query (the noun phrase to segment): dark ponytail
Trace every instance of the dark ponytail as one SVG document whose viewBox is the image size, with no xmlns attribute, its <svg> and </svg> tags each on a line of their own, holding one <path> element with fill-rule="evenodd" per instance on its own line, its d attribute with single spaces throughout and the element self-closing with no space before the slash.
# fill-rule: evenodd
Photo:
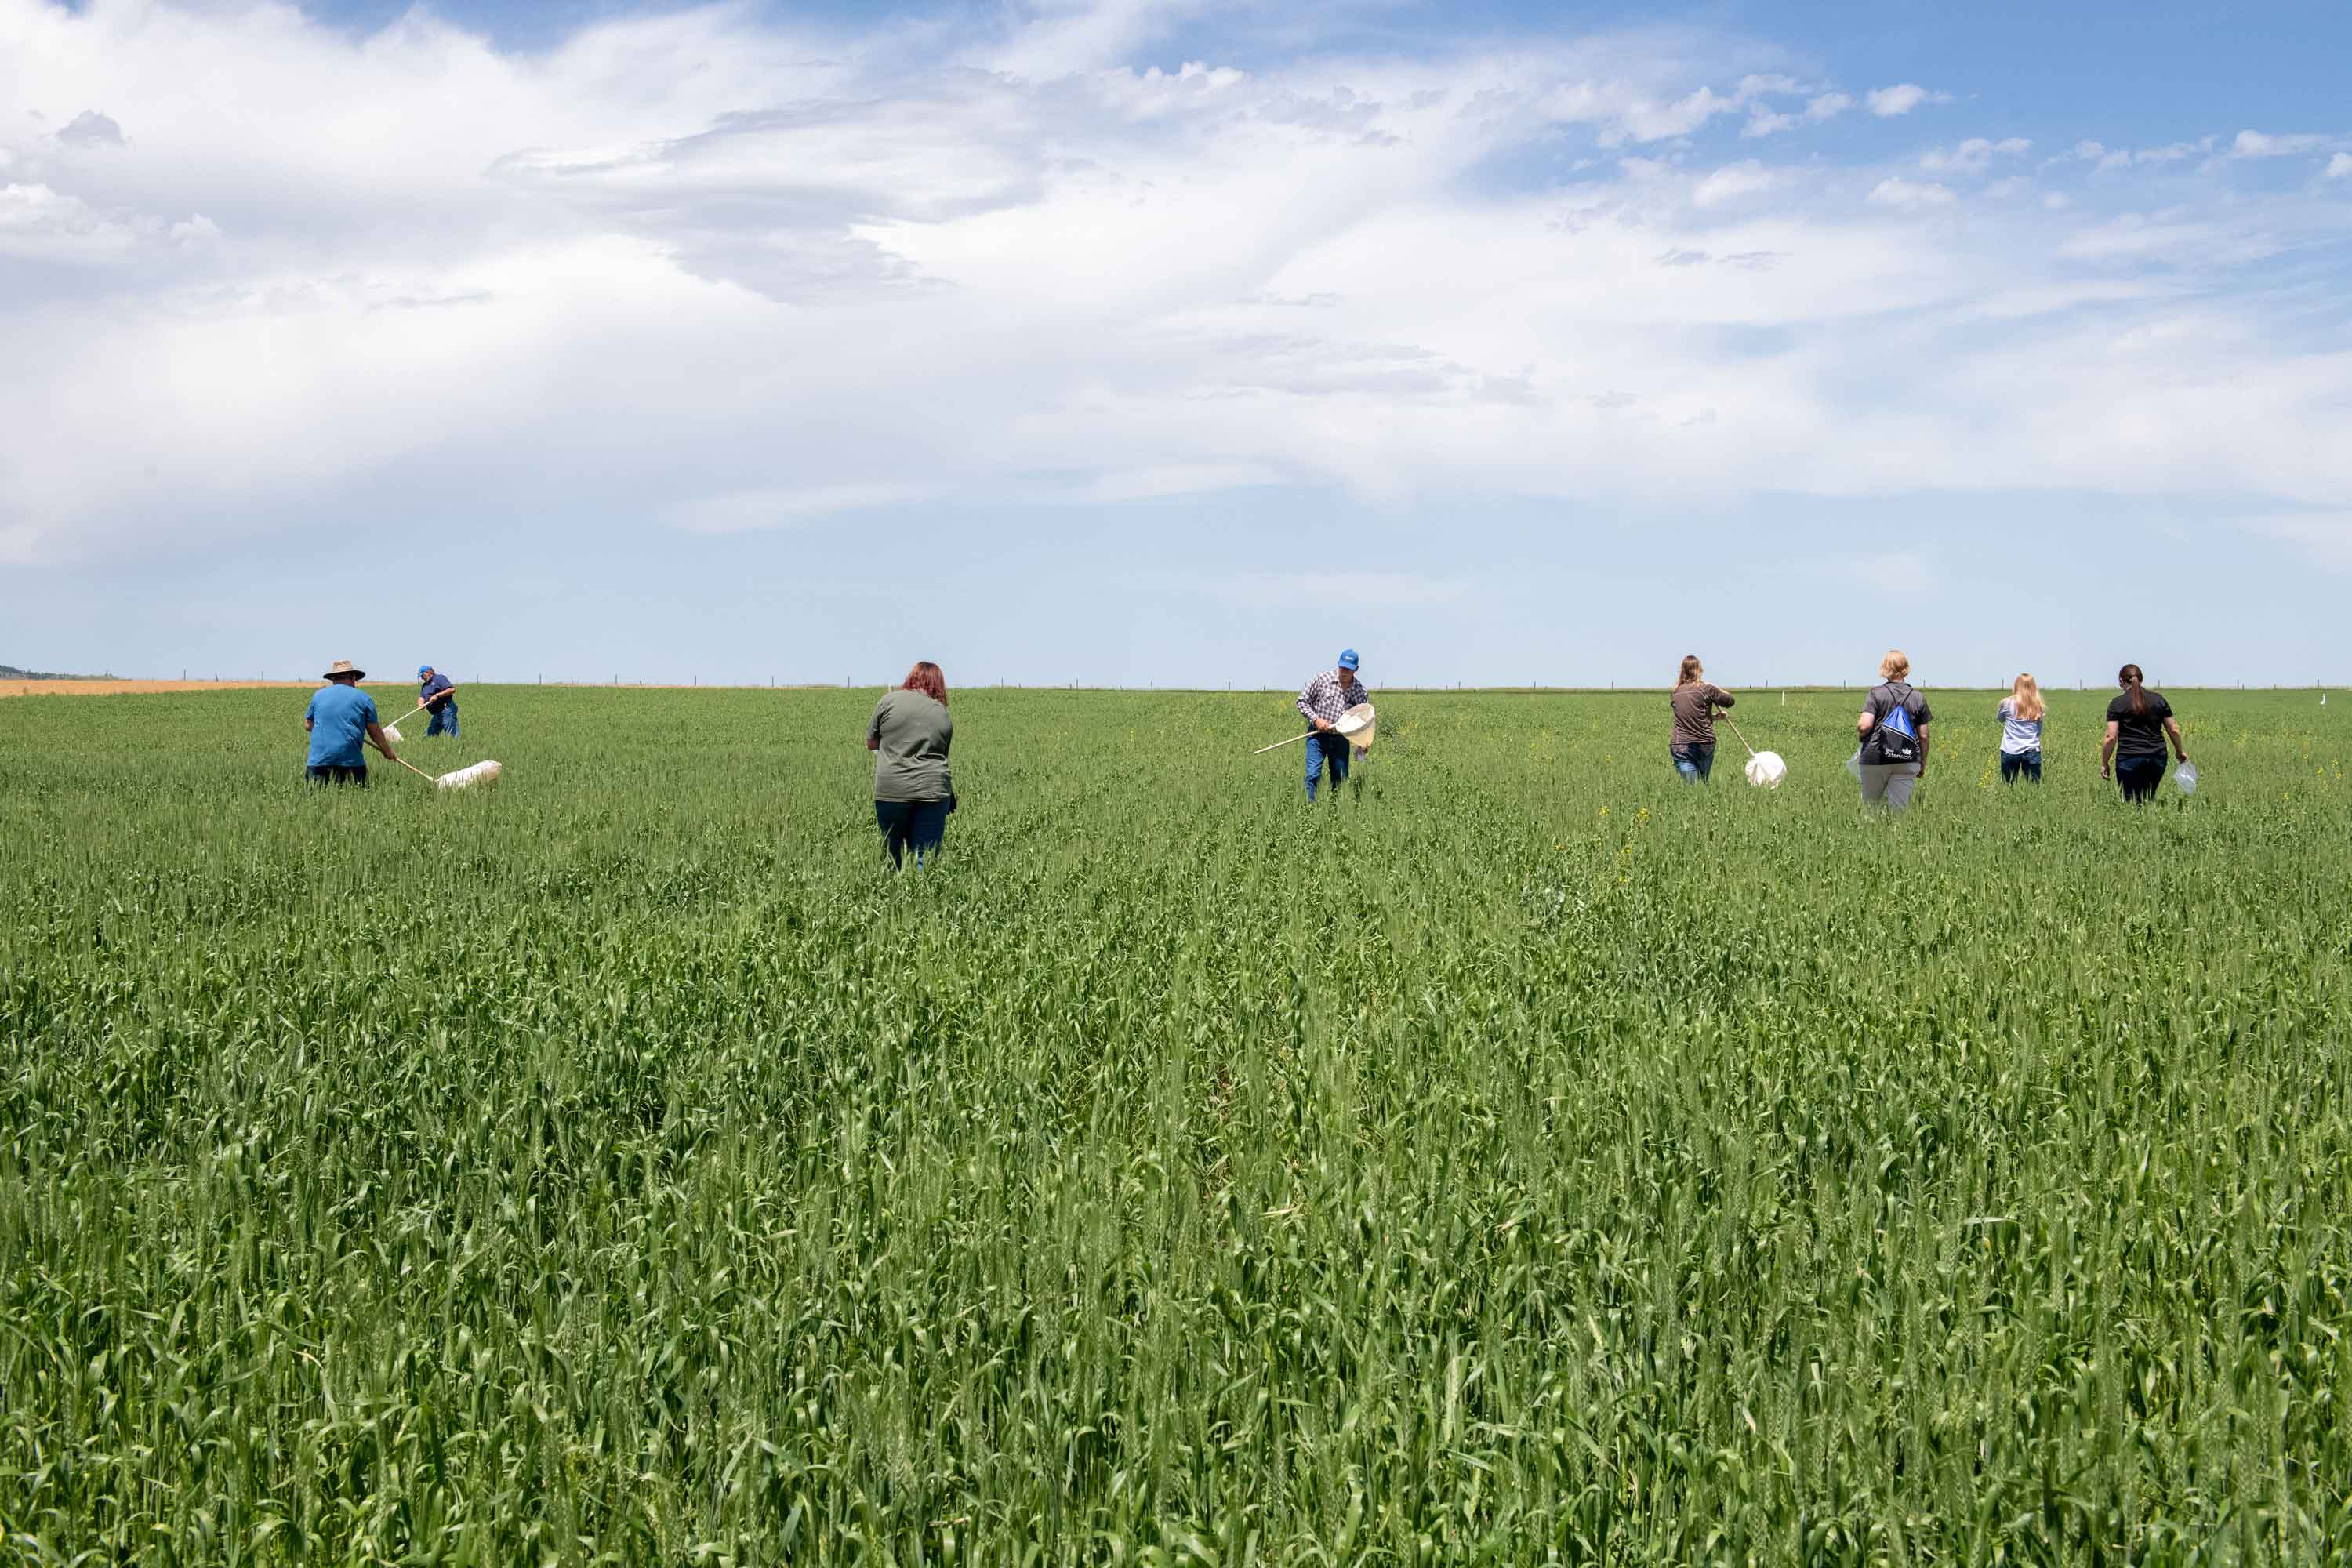
<svg viewBox="0 0 2352 1568">
<path fill-rule="evenodd" d="M 2143 716 L 2147 711 L 2147 699 L 2143 685 L 2144 673 L 2137 664 L 2126 664 L 2118 672 L 2118 682 L 2128 692 L 2131 710 L 2135 716 Z"/>
</svg>

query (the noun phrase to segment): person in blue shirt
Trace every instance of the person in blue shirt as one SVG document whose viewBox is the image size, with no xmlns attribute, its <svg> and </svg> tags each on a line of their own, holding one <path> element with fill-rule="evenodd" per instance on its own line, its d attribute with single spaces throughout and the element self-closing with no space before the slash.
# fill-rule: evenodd
<svg viewBox="0 0 2352 1568">
<path fill-rule="evenodd" d="M 372 742 L 389 762 L 398 759 L 383 729 L 373 699 L 357 688 L 365 672 L 355 668 L 349 659 L 339 659 L 322 677 L 330 684 L 313 695 L 305 717 L 305 728 L 310 737 L 306 774 L 312 783 L 355 784 L 364 788 L 369 782 L 363 742 Z"/>
<path fill-rule="evenodd" d="M 428 738 L 446 732 L 452 740 L 458 737 L 458 712 L 455 697 L 456 684 L 426 664 L 419 668 L 418 675 L 420 681 L 419 700 L 431 714 L 426 733 Z"/>
</svg>

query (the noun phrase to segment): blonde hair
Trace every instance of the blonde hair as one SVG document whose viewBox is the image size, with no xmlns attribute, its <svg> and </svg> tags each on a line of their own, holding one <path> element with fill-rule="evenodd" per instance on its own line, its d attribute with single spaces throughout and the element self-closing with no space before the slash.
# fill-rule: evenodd
<svg viewBox="0 0 2352 1568">
<path fill-rule="evenodd" d="M 1704 667 L 1696 655 L 1687 655 L 1681 660 L 1676 686 L 1687 684 L 1701 679 Z"/>
<path fill-rule="evenodd" d="M 1880 667 L 1881 677 L 1885 679 L 1897 679 L 1906 677 L 1910 670 L 1910 662 L 1906 655 L 1898 649 L 1890 649 L 1882 659 Z"/>
<path fill-rule="evenodd" d="M 2020 721 L 2030 721 L 2041 720 L 2044 714 L 2044 703 L 2035 678 L 2029 673 L 2021 673 L 2016 677 L 2012 686 L 2011 703 L 2012 715 Z"/>
</svg>

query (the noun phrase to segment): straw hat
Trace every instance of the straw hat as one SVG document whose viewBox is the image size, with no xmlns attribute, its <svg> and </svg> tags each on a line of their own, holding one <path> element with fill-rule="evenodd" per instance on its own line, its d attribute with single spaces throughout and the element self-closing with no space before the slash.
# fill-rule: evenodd
<svg viewBox="0 0 2352 1568">
<path fill-rule="evenodd" d="M 340 676 L 348 676 L 355 679 L 364 679 L 366 672 L 355 668 L 350 659 L 336 659 L 320 679 L 331 679 Z"/>
</svg>

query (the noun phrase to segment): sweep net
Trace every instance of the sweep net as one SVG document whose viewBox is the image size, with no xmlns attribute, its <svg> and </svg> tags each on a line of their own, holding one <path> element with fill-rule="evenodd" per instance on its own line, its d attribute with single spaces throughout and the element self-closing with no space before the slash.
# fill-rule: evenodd
<svg viewBox="0 0 2352 1568">
<path fill-rule="evenodd" d="M 446 790 L 459 790 L 494 784 L 502 774 L 502 764 L 495 760 L 487 760 L 467 767 L 442 775 L 436 781 L 437 787 Z"/>
</svg>

